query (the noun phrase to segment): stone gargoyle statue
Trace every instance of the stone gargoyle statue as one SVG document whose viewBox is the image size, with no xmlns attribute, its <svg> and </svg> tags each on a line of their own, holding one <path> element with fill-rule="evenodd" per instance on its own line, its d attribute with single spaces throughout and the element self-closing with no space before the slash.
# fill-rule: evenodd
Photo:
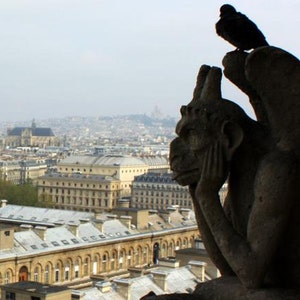
<svg viewBox="0 0 300 300">
<path fill-rule="evenodd" d="M 276 47 L 267 46 L 258 48 L 249 53 L 235 51 L 227 53 L 223 60 L 225 76 L 247 95 L 256 115 L 256 120 L 251 119 L 238 104 L 222 98 L 221 89 L 222 72 L 220 68 L 203 65 L 200 69 L 192 101 L 181 108 L 181 117 L 176 128 L 177 137 L 171 142 L 170 162 L 175 178 L 180 185 L 189 185 L 201 236 L 210 257 L 220 271 L 221 278 L 198 284 L 192 295 L 161 295 L 151 299 L 300 299 L 300 188 L 299 162 L 300 157 L 300 64 L 298 59 L 289 53 Z M 223 206 L 219 198 L 219 190 L 227 180 L 228 192 Z"/>
</svg>

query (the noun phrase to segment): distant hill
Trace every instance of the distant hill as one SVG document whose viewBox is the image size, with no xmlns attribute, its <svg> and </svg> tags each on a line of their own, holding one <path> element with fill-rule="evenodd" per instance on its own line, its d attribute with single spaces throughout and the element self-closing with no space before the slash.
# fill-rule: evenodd
<svg viewBox="0 0 300 300">
<path fill-rule="evenodd" d="M 51 118 L 42 120 L 34 119 L 38 127 L 47 127 L 51 128 L 56 136 L 72 135 L 73 136 L 77 135 L 80 136 L 92 135 L 107 136 L 112 135 L 118 137 L 131 135 L 143 135 L 148 134 L 153 135 L 173 136 L 177 120 L 174 117 L 158 118 L 151 117 L 145 114 L 134 114 L 130 115 L 102 116 L 94 117 L 74 116 L 70 116 L 63 118 Z M 30 126 L 32 120 L 28 121 L 22 122 L 0 122 L 0 131 L 2 136 L 6 136 L 7 128 L 12 128 L 18 126 Z"/>
</svg>

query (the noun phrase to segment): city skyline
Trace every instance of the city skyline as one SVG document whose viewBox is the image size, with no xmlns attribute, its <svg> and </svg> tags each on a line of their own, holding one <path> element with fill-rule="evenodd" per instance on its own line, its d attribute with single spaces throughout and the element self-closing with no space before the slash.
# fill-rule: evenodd
<svg viewBox="0 0 300 300">
<path fill-rule="evenodd" d="M 226 52 L 233 51 L 234 47 L 216 35 L 214 26 L 219 17 L 219 8 L 225 1 L 215 1 L 209 3 L 193 0 L 140 1 L 134 0 L 125 1 L 63 0 L 44 1 L 30 0 L 3 0 L 0 4 L 0 30 L 2 45 L 0 49 L 0 95 L 2 103 L 0 121 L 9 121 L 54 118 L 79 115 L 84 116 L 102 116 L 151 113 L 156 106 L 164 116 L 178 117 L 180 106 L 189 102 L 192 96 L 199 67 L 203 64 L 222 66 L 222 59 Z M 300 8 L 300 3 L 295 0 L 287 2 L 280 0 L 255 2 L 248 0 L 229 2 L 258 24 L 270 44 L 284 49 L 297 56 L 300 48 L 294 37 L 300 22 L 297 13 Z M 244 95 L 224 78 L 223 87 L 223 97 L 237 102 L 253 117 L 252 109 Z"/>
</svg>

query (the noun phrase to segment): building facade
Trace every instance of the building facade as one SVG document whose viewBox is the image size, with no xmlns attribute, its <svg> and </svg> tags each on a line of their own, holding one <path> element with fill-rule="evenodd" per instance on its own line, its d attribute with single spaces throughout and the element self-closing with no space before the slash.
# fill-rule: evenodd
<svg viewBox="0 0 300 300">
<path fill-rule="evenodd" d="M 163 257 L 174 256 L 176 250 L 190 247 L 199 233 L 194 219 L 191 219 L 189 224 L 182 225 L 174 220 L 165 224 L 165 229 L 155 230 L 148 224 L 148 229 L 138 230 L 138 224 L 132 224 L 129 217 L 124 218 L 106 214 L 98 215 L 93 218 L 91 213 L 76 212 L 70 211 L 6 205 L 0 209 L 1 217 L 1 222 L 5 224 L 0 227 L 0 284 L 6 284 L 25 281 L 34 281 L 49 284 L 75 286 L 88 281 L 91 277 L 100 278 L 124 271 L 131 267 L 137 267 L 146 266 L 153 263 L 155 254 L 159 258 Z"/>
<path fill-rule="evenodd" d="M 38 189 L 38 199 L 42 202 L 52 202 L 55 208 L 86 211 L 103 210 L 109 211 L 117 206 L 117 201 L 120 197 L 121 193 L 121 184 L 119 180 L 107 175 L 95 175 L 91 174 L 87 175 L 83 174 L 62 174 L 55 173 L 51 174 L 47 174 L 38 178 L 36 182 Z"/>
<path fill-rule="evenodd" d="M 16 127 L 7 130 L 7 135 L 5 139 L 5 146 L 10 148 L 23 147 L 36 147 L 43 148 L 51 146 L 58 146 L 59 142 L 57 136 L 56 138 L 51 128 L 36 127 L 34 120 L 31 127 Z"/>
<path fill-rule="evenodd" d="M 47 164 L 42 160 L 7 160 L 5 161 L 0 161 L 0 177 L 2 180 L 9 181 L 15 184 L 22 184 L 28 182 L 28 180 L 34 180 L 41 176 L 45 174 L 47 170 Z"/>
<path fill-rule="evenodd" d="M 179 185 L 176 181 L 172 179 L 172 173 L 154 173 L 153 172 L 134 177 L 132 184 L 132 194 L 131 207 L 141 208 L 148 209 L 167 209 L 169 206 L 176 205 L 180 206 L 182 208 L 187 208 L 192 209 L 193 207 L 192 200 L 189 192 L 188 187 L 183 187 Z"/>
<path fill-rule="evenodd" d="M 149 166 L 139 159 L 135 157 L 123 155 L 107 155 L 103 156 L 70 156 L 58 163 L 58 172 L 65 174 L 71 174 L 75 173 L 80 174 L 91 175 L 89 174 L 111 176 L 120 181 L 121 195 L 123 196 L 127 196 L 131 194 L 131 184 L 135 176 L 143 174 L 148 171 Z"/>
</svg>

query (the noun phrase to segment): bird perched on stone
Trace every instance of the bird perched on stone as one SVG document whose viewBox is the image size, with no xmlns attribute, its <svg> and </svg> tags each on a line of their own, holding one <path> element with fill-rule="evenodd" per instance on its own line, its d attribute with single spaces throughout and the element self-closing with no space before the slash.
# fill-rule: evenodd
<svg viewBox="0 0 300 300">
<path fill-rule="evenodd" d="M 237 48 L 237 50 L 248 50 L 263 46 L 267 46 L 268 44 L 262 32 L 258 28 L 254 22 L 250 20 L 247 16 L 237 11 L 233 6 L 228 4 L 223 4 L 220 9 L 220 20 L 216 24 L 216 31 L 219 36 L 226 40 Z"/>
</svg>

